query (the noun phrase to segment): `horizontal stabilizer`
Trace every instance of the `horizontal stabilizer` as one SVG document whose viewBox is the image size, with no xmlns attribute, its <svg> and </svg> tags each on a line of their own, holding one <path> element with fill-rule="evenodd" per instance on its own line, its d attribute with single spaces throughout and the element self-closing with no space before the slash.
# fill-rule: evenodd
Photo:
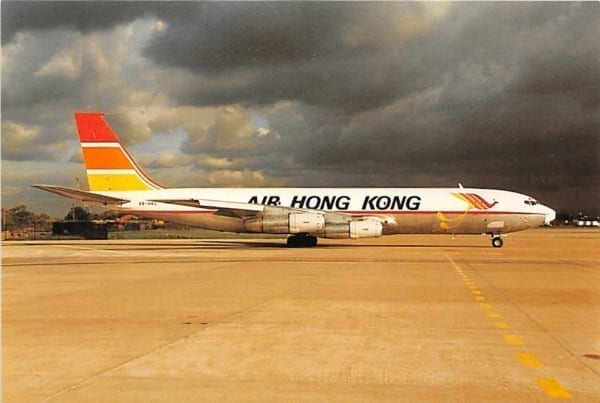
<svg viewBox="0 0 600 403">
<path fill-rule="evenodd" d="M 48 185 L 36 184 L 31 186 L 33 187 L 47 191 L 68 198 L 85 202 L 91 202 L 100 203 L 106 205 L 121 205 L 129 202 L 129 200 L 113 197 L 87 191 L 62 186 Z"/>
</svg>

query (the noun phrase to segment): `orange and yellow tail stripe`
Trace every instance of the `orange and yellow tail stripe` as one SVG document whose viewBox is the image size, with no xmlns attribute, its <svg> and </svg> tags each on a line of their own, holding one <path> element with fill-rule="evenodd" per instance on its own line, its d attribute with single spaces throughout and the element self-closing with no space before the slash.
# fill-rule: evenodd
<svg viewBox="0 0 600 403">
<path fill-rule="evenodd" d="M 104 119 L 103 114 L 94 112 L 76 112 L 75 119 L 80 139 L 90 191 L 115 191 L 148 190 L 163 188 L 144 173 Z"/>
</svg>

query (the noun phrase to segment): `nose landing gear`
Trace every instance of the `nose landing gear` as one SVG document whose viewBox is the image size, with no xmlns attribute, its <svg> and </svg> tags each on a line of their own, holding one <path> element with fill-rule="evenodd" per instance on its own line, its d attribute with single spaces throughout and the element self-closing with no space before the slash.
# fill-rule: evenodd
<svg viewBox="0 0 600 403">
<path fill-rule="evenodd" d="M 503 246 L 503 239 L 498 235 L 492 235 L 492 239 L 491 242 L 493 247 L 495 248 L 499 248 Z"/>
</svg>

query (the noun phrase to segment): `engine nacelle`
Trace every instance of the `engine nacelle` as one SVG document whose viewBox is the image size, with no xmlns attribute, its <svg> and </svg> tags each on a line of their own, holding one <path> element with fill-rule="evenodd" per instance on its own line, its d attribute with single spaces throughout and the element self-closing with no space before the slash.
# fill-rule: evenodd
<svg viewBox="0 0 600 403">
<path fill-rule="evenodd" d="M 325 227 L 325 218 L 323 214 L 311 213 L 290 213 L 289 216 L 289 229 L 291 234 L 300 233 L 310 233 L 315 234 L 323 232 Z"/>
<path fill-rule="evenodd" d="M 348 224 L 350 224 L 350 239 L 373 237 L 382 237 L 383 225 L 380 220 L 372 219 L 367 220 L 357 221 L 352 221 Z"/>
<path fill-rule="evenodd" d="M 289 233 L 289 221 L 287 216 L 258 216 L 260 217 L 255 217 L 245 220 L 244 223 L 245 228 L 248 232 L 261 233 L 281 234 L 285 234 Z"/>
<path fill-rule="evenodd" d="M 283 234 L 291 234 L 304 233 L 319 234 L 323 232 L 325 227 L 325 219 L 323 214 L 313 213 L 293 213 L 273 215 L 267 215 L 259 217 L 254 217 L 246 220 L 244 224 L 246 231 L 260 233 Z"/>
<path fill-rule="evenodd" d="M 345 239 L 352 239 L 374 237 L 379 237 L 382 235 L 383 225 L 381 221 L 376 219 L 368 219 L 364 220 L 351 221 L 347 223 L 326 224 L 325 231 L 324 238 Z"/>
</svg>

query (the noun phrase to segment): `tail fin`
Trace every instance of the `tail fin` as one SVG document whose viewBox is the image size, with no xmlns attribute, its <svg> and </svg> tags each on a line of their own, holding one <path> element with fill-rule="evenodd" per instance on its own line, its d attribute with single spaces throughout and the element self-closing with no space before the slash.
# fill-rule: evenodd
<svg viewBox="0 0 600 403">
<path fill-rule="evenodd" d="M 104 119 L 104 114 L 95 112 L 76 112 L 74 115 L 82 149 L 90 191 L 117 191 L 162 189 L 162 187 L 145 174 Z"/>
</svg>

